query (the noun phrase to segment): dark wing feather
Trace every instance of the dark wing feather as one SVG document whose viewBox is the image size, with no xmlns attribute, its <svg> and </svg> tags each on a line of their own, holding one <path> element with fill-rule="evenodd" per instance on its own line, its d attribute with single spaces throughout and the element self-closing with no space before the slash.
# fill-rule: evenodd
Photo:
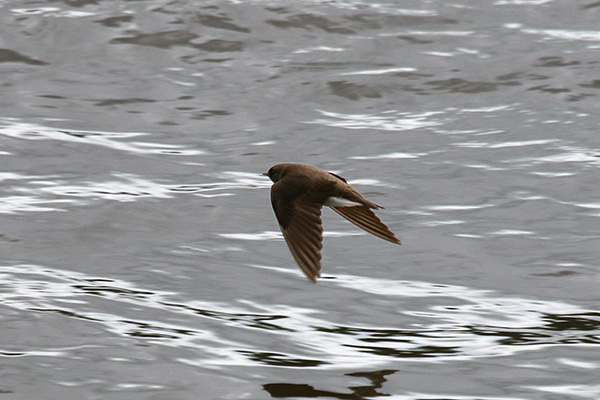
<svg viewBox="0 0 600 400">
<path fill-rule="evenodd" d="M 294 258 L 306 275 L 314 282 L 320 275 L 321 266 L 320 262 L 322 245 L 322 230 L 321 213 L 322 203 L 310 197 L 308 188 L 295 181 L 293 185 L 280 181 L 271 186 L 271 201 L 282 232 L 289 248 Z"/>
<path fill-rule="evenodd" d="M 337 178 L 345 183 L 347 183 L 347 180 L 344 178 L 334 173 L 330 172 L 329 173 L 329 174 Z"/>
<path fill-rule="evenodd" d="M 320 275 L 321 266 L 320 262 L 321 258 L 322 238 L 321 205 L 314 203 L 306 203 L 301 201 L 297 201 L 294 206 L 294 210 L 293 217 L 287 227 L 280 226 L 285 239 L 290 250 L 296 261 L 307 276 L 314 282 Z"/>
<path fill-rule="evenodd" d="M 369 207 L 363 206 L 340 207 L 332 206 L 331 208 L 343 217 L 357 226 L 376 236 L 393 243 L 401 244 L 400 240 L 388 228 L 374 213 Z"/>
</svg>

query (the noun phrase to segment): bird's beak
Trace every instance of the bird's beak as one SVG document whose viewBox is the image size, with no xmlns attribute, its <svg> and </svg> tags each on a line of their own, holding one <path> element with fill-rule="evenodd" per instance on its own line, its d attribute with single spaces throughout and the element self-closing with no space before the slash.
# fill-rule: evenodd
<svg viewBox="0 0 600 400">
<path fill-rule="evenodd" d="M 261 174 L 264 176 L 268 176 L 268 172 L 265 172 Z"/>
</svg>

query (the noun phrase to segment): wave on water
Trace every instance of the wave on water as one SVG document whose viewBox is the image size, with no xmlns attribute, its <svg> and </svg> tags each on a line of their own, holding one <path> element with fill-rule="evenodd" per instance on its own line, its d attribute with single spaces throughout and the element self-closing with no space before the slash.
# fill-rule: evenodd
<svg viewBox="0 0 600 400">
<path fill-rule="evenodd" d="M 241 299 L 220 303 L 199 299 L 184 299 L 181 294 L 140 287 L 126 281 L 36 265 L 0 266 L 0 305 L 39 316 L 45 313 L 58 314 L 62 317 L 100 325 L 110 334 L 152 344 L 194 349 L 190 356 L 180 358 L 181 363 L 204 366 L 247 365 L 280 366 L 303 368 L 329 368 L 374 366 L 394 360 L 434 362 L 505 356 L 518 352 L 537 351 L 550 346 L 567 346 L 596 347 L 600 345 L 600 313 L 563 302 L 502 296 L 490 290 L 481 290 L 460 286 L 411 281 L 396 281 L 344 275 L 325 281 L 336 287 L 363 293 L 386 309 L 388 314 L 397 316 L 398 324 L 375 325 L 333 321 L 317 309 L 284 304 L 267 304 Z M 18 351 L 23 354 L 46 352 L 50 355 L 58 349 L 23 348 Z M 409 303 L 414 309 L 405 309 Z"/>
</svg>

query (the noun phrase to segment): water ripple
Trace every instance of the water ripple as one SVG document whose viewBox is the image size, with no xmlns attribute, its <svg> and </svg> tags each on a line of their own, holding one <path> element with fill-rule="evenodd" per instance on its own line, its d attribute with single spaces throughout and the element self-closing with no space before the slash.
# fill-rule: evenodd
<svg viewBox="0 0 600 400">
<path fill-rule="evenodd" d="M 600 165 L 600 156 L 597 149 L 589 149 L 581 147 L 563 145 L 549 150 L 555 153 L 554 154 L 542 156 L 528 157 L 514 159 L 510 159 L 505 161 L 507 163 L 515 164 L 521 167 L 533 166 L 547 164 L 586 164 L 590 166 L 596 167 Z"/>
<path fill-rule="evenodd" d="M 555 0 L 502 0 L 494 2 L 494 5 L 529 5 L 527 6 L 536 5 L 542 5 L 553 1 Z"/>
<path fill-rule="evenodd" d="M 350 157 L 350 159 L 364 160 L 385 159 L 408 159 L 417 158 L 425 155 L 428 153 L 413 153 L 397 152 L 393 152 L 395 153 L 390 153 L 378 155 L 370 156 L 358 156 Z"/>
<path fill-rule="evenodd" d="M 542 29 L 524 28 L 519 24 L 508 24 L 504 26 L 511 29 L 520 29 L 524 33 L 544 36 L 547 39 L 554 39 L 576 41 L 593 41 L 595 42 L 600 41 L 600 31 L 588 31 L 560 29 Z"/>
<path fill-rule="evenodd" d="M 283 236 L 281 232 L 273 231 L 266 231 L 258 233 L 233 233 L 219 234 L 219 236 L 230 239 L 241 240 L 257 241 L 268 240 L 283 240 Z M 327 231 L 323 232 L 323 237 L 342 237 L 363 235 L 363 233 L 356 231 L 345 232 L 337 231 Z"/>
<path fill-rule="evenodd" d="M 414 72 L 418 71 L 414 68 L 406 67 L 399 67 L 397 68 L 387 68 L 383 69 L 365 70 L 341 73 L 337 74 L 341 76 L 366 75 L 381 75 L 390 73 L 405 72 Z"/>
<path fill-rule="evenodd" d="M 494 143 L 488 142 L 474 142 L 454 143 L 454 146 L 460 147 L 473 148 L 485 148 L 492 149 L 507 148 L 518 147 L 547 144 L 559 142 L 559 139 L 549 139 L 545 140 L 526 140 L 520 141 L 498 142 Z"/>
<path fill-rule="evenodd" d="M 114 179 L 96 182 L 88 181 L 77 183 L 69 183 L 54 176 L 20 176 L 18 186 L 8 187 L 3 190 L 19 194 L 0 197 L 0 213 L 10 214 L 24 212 L 61 211 L 67 211 L 58 205 L 85 205 L 92 201 L 99 199 L 124 202 L 136 201 L 140 198 L 170 198 L 174 194 L 171 186 L 150 181 L 133 174 L 114 174 Z"/>
<path fill-rule="evenodd" d="M 11 13 L 21 17 L 25 16 L 38 15 L 43 15 L 44 17 L 73 18 L 77 18 L 94 16 L 97 14 L 95 13 L 78 10 L 62 10 L 57 7 L 38 7 L 36 8 L 14 8 L 10 9 Z"/>
<path fill-rule="evenodd" d="M 132 132 L 117 132 L 95 131 L 71 130 L 58 129 L 33 123 L 21 122 L 17 119 L 11 118 L 0 118 L 0 134 L 9 137 L 26 140 L 53 140 L 73 142 L 83 144 L 89 144 L 137 154 L 158 154 L 188 156 L 192 156 L 205 154 L 204 150 L 188 149 L 181 145 L 163 144 L 149 142 L 131 141 L 131 138 L 150 135 L 148 133 Z"/>
<path fill-rule="evenodd" d="M 455 211 L 472 210 L 476 210 L 491 207 L 495 205 L 490 203 L 484 203 L 486 204 L 468 205 L 438 205 L 428 206 L 422 207 L 425 209 L 435 211 Z"/>
<path fill-rule="evenodd" d="M 394 359 L 428 362 L 503 356 L 525 351 L 535 351 L 551 346 L 600 346 L 600 313 L 562 302 L 501 296 L 490 290 L 479 290 L 466 287 L 413 281 L 395 281 L 346 275 L 322 281 L 335 286 L 366 294 L 392 315 L 396 314 L 400 320 L 397 326 L 334 321 L 331 314 L 310 308 L 245 300 L 224 303 L 202 300 L 183 300 L 178 293 L 142 288 L 125 281 L 34 265 L 0 266 L 0 305 L 26 312 L 57 314 L 65 318 L 99 324 L 114 335 L 161 345 L 195 349 L 194 356 L 180 359 L 182 363 L 201 366 L 254 365 L 323 368 L 375 365 Z M 411 299 L 411 309 L 397 308 L 399 299 Z M 275 340 L 288 345 L 274 347 L 270 344 Z"/>
<path fill-rule="evenodd" d="M 256 189 L 270 187 L 270 182 L 260 174 L 230 171 L 218 175 L 226 181 L 194 184 L 175 184 L 153 181 L 134 174 L 118 173 L 113 174 L 112 179 L 97 181 L 70 182 L 53 175 L 43 176 L 29 176 L 13 173 L 5 173 L 0 175 L 0 181 L 18 181 L 18 186 L 4 186 L 1 191 L 10 193 L 0 197 L 0 213 L 9 214 L 25 212 L 66 211 L 57 205 L 86 205 L 95 200 L 104 200 L 124 202 L 131 202 L 146 198 L 171 198 L 176 195 L 191 194 L 205 198 L 235 195 L 234 190 L 243 189 Z"/>
<path fill-rule="evenodd" d="M 37 198 L 33 196 L 6 196 L 4 197 L 0 197 L 0 214 L 13 214 L 25 212 L 38 212 L 61 211 L 66 211 L 64 208 L 50 207 L 50 204 L 59 204 L 72 203 L 72 201 L 65 199 L 49 200 Z"/>
<path fill-rule="evenodd" d="M 317 111 L 327 118 L 323 118 L 307 121 L 307 123 L 316 124 L 320 124 L 332 127 L 339 127 L 349 129 L 373 129 L 387 131 L 402 131 L 435 126 L 442 125 L 442 121 L 431 119 L 430 117 L 441 114 L 443 112 L 432 111 L 419 114 L 403 113 L 395 110 L 374 114 L 347 114 L 318 110 Z"/>
<path fill-rule="evenodd" d="M 563 398 L 581 398 L 598 399 L 600 396 L 600 383 L 595 385 L 552 385 L 526 386 L 526 388 L 554 394 L 566 396 Z"/>
</svg>

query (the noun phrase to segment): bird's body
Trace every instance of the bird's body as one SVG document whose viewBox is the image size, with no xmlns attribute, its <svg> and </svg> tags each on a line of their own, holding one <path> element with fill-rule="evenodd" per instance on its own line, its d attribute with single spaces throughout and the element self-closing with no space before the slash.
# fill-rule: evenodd
<svg viewBox="0 0 600 400">
<path fill-rule="evenodd" d="M 265 173 L 274 183 L 271 189 L 271 202 L 284 237 L 296 261 L 308 277 L 314 282 L 320 276 L 321 264 L 322 234 L 321 209 L 325 204 L 354 224 L 374 235 L 393 243 L 400 244 L 400 241 L 379 218 L 370 210 L 384 208 L 366 199 L 340 176 L 311 166 L 299 164 L 279 164 L 272 167 Z"/>
</svg>

